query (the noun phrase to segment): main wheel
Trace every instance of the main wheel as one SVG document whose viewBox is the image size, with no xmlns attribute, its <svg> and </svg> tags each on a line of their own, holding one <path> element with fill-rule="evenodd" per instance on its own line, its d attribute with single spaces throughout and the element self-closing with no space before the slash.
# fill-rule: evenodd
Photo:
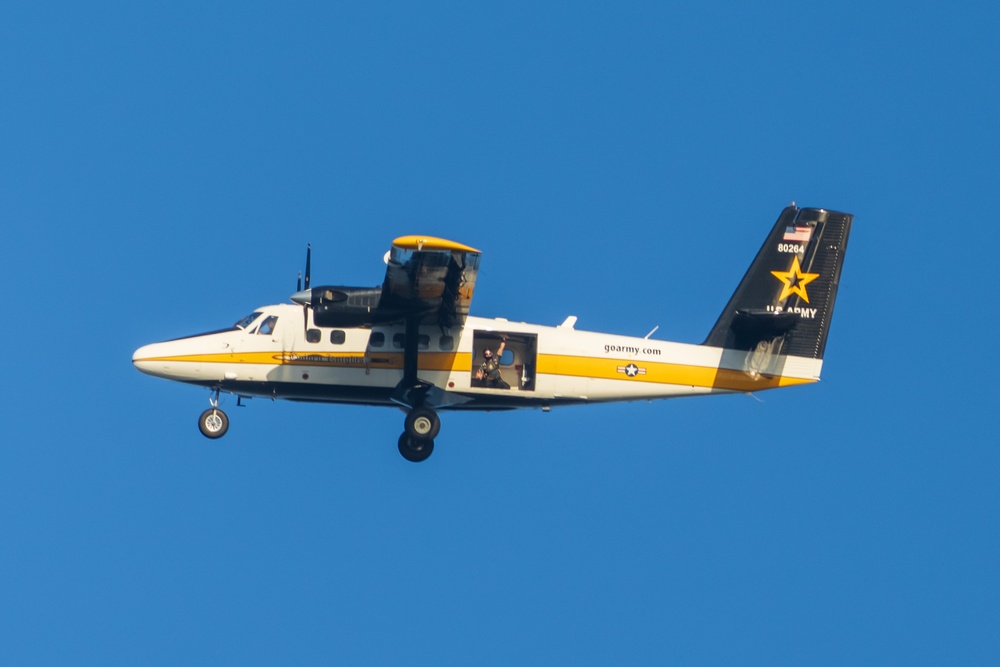
<svg viewBox="0 0 1000 667">
<path fill-rule="evenodd" d="M 407 416 L 405 422 L 405 431 L 412 439 L 433 440 L 438 434 L 441 426 L 439 417 L 434 410 L 427 408 L 417 408 L 410 411 Z"/>
<path fill-rule="evenodd" d="M 427 459 L 433 451 L 435 441 L 427 439 L 414 439 L 405 432 L 400 435 L 398 443 L 398 449 L 403 458 L 411 462 L 421 462 Z"/>
<path fill-rule="evenodd" d="M 199 418 L 199 429 L 204 436 L 211 439 L 221 438 L 226 433 L 229 427 L 229 421 L 227 415 L 221 410 L 217 408 L 209 408 L 202 413 Z"/>
</svg>

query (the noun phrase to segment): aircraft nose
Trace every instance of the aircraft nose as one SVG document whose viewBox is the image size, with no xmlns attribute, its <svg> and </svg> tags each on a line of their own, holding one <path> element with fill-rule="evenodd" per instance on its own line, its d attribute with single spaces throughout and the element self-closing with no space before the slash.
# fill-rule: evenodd
<svg viewBox="0 0 1000 667">
<path fill-rule="evenodd" d="M 162 343 L 155 343 L 142 346 L 134 351 L 132 357 L 132 361 L 135 368 L 141 372 L 148 374 L 155 374 L 154 369 L 157 357 L 162 357 Z"/>
<path fill-rule="evenodd" d="M 135 350 L 132 356 L 133 363 L 135 362 L 160 356 L 158 348 L 162 348 L 162 343 L 154 343 L 141 346 Z"/>
<path fill-rule="evenodd" d="M 148 364 L 145 360 L 152 356 L 150 353 L 150 345 L 145 345 L 135 350 L 132 356 L 132 362 L 136 369 L 144 372 Z"/>
</svg>

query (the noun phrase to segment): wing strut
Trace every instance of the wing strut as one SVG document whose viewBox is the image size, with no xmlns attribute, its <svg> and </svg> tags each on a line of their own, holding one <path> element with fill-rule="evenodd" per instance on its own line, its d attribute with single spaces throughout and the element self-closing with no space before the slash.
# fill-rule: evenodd
<svg viewBox="0 0 1000 667">
<path fill-rule="evenodd" d="M 405 328 L 404 351 L 404 372 L 402 383 L 408 385 L 412 385 L 419 382 L 417 377 L 419 348 L 418 344 L 419 338 L 419 332 L 420 316 L 409 315 L 406 319 Z"/>
<path fill-rule="evenodd" d="M 403 377 L 391 395 L 391 401 L 410 409 L 420 407 L 426 402 L 428 392 L 435 386 L 418 378 L 419 340 L 419 327 L 422 315 L 408 315 L 405 324 L 403 370 Z"/>
</svg>

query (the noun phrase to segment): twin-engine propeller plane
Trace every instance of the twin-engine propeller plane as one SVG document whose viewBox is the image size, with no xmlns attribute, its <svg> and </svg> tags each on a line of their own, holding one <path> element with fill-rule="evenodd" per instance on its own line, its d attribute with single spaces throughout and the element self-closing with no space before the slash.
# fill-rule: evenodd
<svg viewBox="0 0 1000 667">
<path fill-rule="evenodd" d="M 572 316 L 556 327 L 469 316 L 481 255 L 479 249 L 434 237 L 404 236 L 396 239 L 386 256 L 387 272 L 381 287 L 310 286 L 310 255 L 307 251 L 305 282 L 286 304 L 260 307 L 228 329 L 144 346 L 134 352 L 133 363 L 143 373 L 209 388 L 211 405 L 199 418 L 200 431 L 209 439 L 223 436 L 230 422 L 218 405 L 220 391 L 246 398 L 255 396 L 317 402 L 396 406 L 407 412 L 397 448 L 407 461 L 424 461 L 431 453 L 440 428 L 439 410 L 493 410 L 635 400 L 756 391 L 818 381 L 853 215 L 818 209 L 799 209 L 793 204 L 784 209 L 752 264 L 703 344 L 687 344 L 575 330 Z"/>
</svg>

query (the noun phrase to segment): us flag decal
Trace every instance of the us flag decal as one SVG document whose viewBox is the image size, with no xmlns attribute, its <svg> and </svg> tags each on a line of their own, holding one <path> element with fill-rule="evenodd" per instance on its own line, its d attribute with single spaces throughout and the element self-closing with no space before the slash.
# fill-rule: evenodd
<svg viewBox="0 0 1000 667">
<path fill-rule="evenodd" d="M 783 236 L 783 241 L 788 241 L 806 243 L 810 241 L 813 228 L 809 226 L 787 226 Z"/>
</svg>

